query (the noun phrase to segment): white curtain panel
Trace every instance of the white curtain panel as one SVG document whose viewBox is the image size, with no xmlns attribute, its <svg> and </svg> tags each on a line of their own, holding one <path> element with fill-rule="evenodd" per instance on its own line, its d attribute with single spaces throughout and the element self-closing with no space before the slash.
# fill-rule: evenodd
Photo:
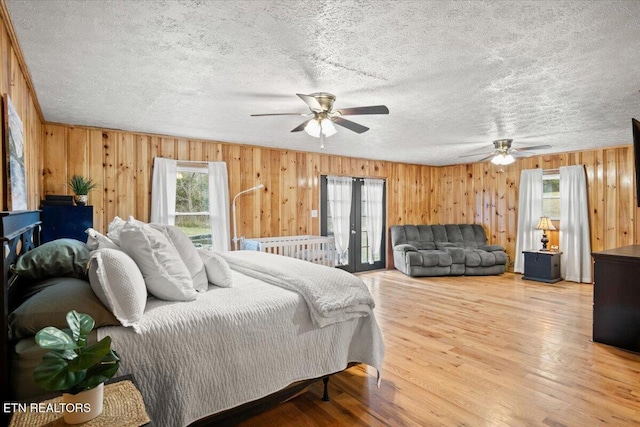
<svg viewBox="0 0 640 427">
<path fill-rule="evenodd" d="M 173 159 L 169 159 L 158 157 L 154 159 L 152 182 L 151 211 L 150 218 L 151 222 L 171 225 L 175 225 L 176 190 L 177 170 L 177 161 Z"/>
<path fill-rule="evenodd" d="M 592 265 L 591 256 L 589 218 L 586 175 L 583 165 L 560 167 L 560 228 L 559 235 L 561 255 L 561 275 L 565 280 L 577 282 L 592 283 L 591 269 Z"/>
<path fill-rule="evenodd" d="M 530 170 L 522 170 L 520 179 L 518 201 L 518 219 L 516 247 L 514 257 L 514 271 L 520 273 L 524 273 L 524 257 L 522 251 L 527 250 L 536 250 L 541 248 L 542 231 L 535 228 L 542 215 L 543 186 L 541 169 L 534 169 Z"/>
<path fill-rule="evenodd" d="M 384 180 L 376 179 L 363 179 L 363 192 L 366 203 L 365 205 L 366 227 L 368 235 L 369 263 L 373 265 L 375 256 L 380 255 L 381 244 L 383 229 L 383 204 Z"/>
<path fill-rule="evenodd" d="M 328 203 L 333 222 L 334 234 L 336 249 L 340 258 L 340 263 L 344 264 L 345 258 L 344 258 L 349 246 L 350 235 L 351 229 L 350 224 L 350 220 L 352 196 L 352 177 L 347 177 L 327 176 L 327 183 Z"/>
<path fill-rule="evenodd" d="M 212 236 L 212 250 L 216 252 L 226 251 L 230 250 L 230 236 L 229 205 L 229 192 L 227 167 L 225 162 L 208 162 L 208 168 L 209 190 L 209 202 L 210 224 Z"/>
</svg>

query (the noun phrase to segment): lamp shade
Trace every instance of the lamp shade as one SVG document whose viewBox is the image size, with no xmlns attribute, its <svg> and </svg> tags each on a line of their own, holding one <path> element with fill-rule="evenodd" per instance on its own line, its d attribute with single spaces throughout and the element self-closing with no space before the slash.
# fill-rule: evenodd
<svg viewBox="0 0 640 427">
<path fill-rule="evenodd" d="M 510 154 L 499 153 L 501 154 L 497 154 L 492 158 L 491 163 L 495 164 L 496 165 L 508 165 L 514 162 L 515 158 Z"/>
<path fill-rule="evenodd" d="M 312 120 L 306 125 L 304 129 L 307 134 L 314 137 L 319 138 L 321 130 L 324 135 L 328 137 L 336 133 L 337 131 L 332 121 L 327 118 L 320 120 L 316 119 Z"/>
<path fill-rule="evenodd" d="M 556 230 L 549 217 L 544 216 L 542 217 L 541 217 L 536 227 L 536 229 L 543 230 Z"/>
</svg>

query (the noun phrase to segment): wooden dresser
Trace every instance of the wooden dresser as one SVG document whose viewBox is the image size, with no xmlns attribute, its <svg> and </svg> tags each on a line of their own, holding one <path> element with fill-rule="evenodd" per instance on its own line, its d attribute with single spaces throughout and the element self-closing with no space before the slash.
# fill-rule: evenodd
<svg viewBox="0 0 640 427">
<path fill-rule="evenodd" d="M 593 335 L 593 341 L 611 345 L 640 353 L 640 245 L 632 245 L 614 249 L 591 253 L 595 261 L 594 274 Z"/>
</svg>

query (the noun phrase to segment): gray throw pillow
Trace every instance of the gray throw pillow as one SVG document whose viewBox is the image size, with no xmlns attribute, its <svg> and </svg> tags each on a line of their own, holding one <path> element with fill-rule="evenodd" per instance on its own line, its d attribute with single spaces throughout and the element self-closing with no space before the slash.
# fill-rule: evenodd
<svg viewBox="0 0 640 427">
<path fill-rule="evenodd" d="M 13 272 L 23 277 L 34 280 L 42 280 L 55 277 L 74 277 L 82 279 L 86 279 L 86 267 L 91 253 L 85 243 L 74 239 L 65 238 L 48 242 L 20 256 L 16 264 L 12 269 Z"/>
<path fill-rule="evenodd" d="M 43 289 L 28 299 L 9 315 L 10 333 L 12 340 L 34 335 L 41 329 L 48 326 L 53 326 L 61 329 L 68 327 L 66 320 L 66 314 L 72 310 L 88 314 L 94 319 L 96 328 L 101 326 L 120 325 L 120 323 L 113 315 L 100 301 L 91 288 L 90 284 L 86 281 L 75 278 L 63 277 L 50 279 L 41 282 Z"/>
</svg>

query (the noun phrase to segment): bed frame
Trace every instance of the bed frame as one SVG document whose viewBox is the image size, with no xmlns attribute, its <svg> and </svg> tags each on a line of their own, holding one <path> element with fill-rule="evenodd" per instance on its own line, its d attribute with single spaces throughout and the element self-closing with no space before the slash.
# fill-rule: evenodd
<svg viewBox="0 0 640 427">
<path fill-rule="evenodd" d="M 11 401 L 14 397 L 10 389 L 9 373 L 10 369 L 12 343 L 9 339 L 8 330 L 8 314 L 19 305 L 23 296 L 20 291 L 20 286 L 15 286 L 18 277 L 11 273 L 11 267 L 20 255 L 40 245 L 40 236 L 42 225 L 39 211 L 15 211 L 13 212 L 0 212 L 0 233 L 4 257 L 3 267 L 2 318 L 0 322 L 4 332 L 2 336 L 2 351 L 0 358 L 2 373 L 2 402 Z M 244 404 L 234 408 L 205 417 L 192 423 L 192 427 L 206 426 L 215 424 L 217 426 L 234 425 L 290 399 L 301 393 L 312 383 L 322 379 L 324 384 L 324 390 L 322 400 L 329 401 L 328 388 L 329 376 L 297 382 L 277 392 L 258 400 Z M 8 425 L 10 414 L 2 414 L 2 425 Z"/>
<path fill-rule="evenodd" d="M 3 259 L 3 275 L 2 279 L 3 287 L 1 295 L 2 313 L 0 324 L 3 331 L 2 336 L 2 351 L 0 355 L 0 364 L 2 371 L 2 382 L 1 386 L 2 402 L 10 401 L 13 397 L 9 386 L 10 358 L 10 353 L 12 346 L 8 334 L 8 315 L 19 303 L 22 297 L 19 287 L 15 285 L 17 277 L 11 273 L 11 266 L 15 264 L 18 256 L 32 249 L 40 244 L 41 221 L 39 211 L 14 211 L 12 212 L 0 212 L 0 234 L 2 243 Z M 9 414 L 2 414 L 3 421 L 8 421 Z"/>
<path fill-rule="evenodd" d="M 328 236 L 301 235 L 299 236 L 287 236 L 241 239 L 241 249 L 256 250 L 291 257 L 308 261 L 318 264 L 335 267 L 335 242 L 333 236 Z"/>
</svg>

